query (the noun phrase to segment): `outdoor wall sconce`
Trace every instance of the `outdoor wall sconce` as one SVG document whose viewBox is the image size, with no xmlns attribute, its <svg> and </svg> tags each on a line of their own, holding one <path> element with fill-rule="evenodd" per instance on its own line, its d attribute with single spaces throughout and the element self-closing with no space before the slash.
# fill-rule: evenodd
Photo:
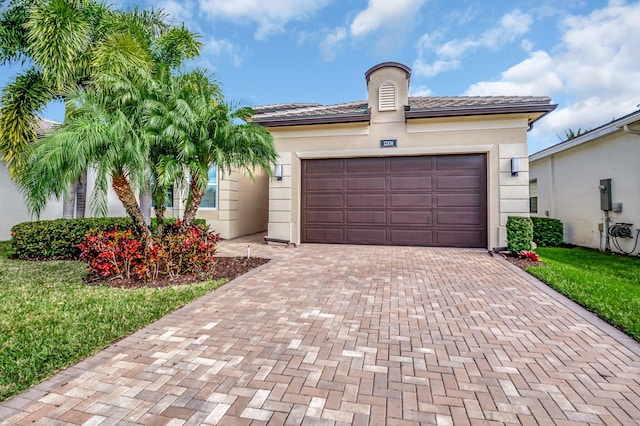
<svg viewBox="0 0 640 426">
<path fill-rule="evenodd" d="M 283 169 L 282 164 L 276 164 L 275 167 L 275 175 L 277 180 L 279 181 L 283 179 Z"/>
<path fill-rule="evenodd" d="M 518 176 L 518 175 L 520 171 L 520 157 L 513 157 L 511 160 L 511 176 Z"/>
</svg>

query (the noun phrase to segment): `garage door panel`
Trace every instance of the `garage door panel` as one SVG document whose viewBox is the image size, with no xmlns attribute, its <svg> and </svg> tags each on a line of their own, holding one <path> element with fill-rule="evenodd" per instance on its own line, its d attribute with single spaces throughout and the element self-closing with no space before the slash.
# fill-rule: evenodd
<svg viewBox="0 0 640 426">
<path fill-rule="evenodd" d="M 392 208 L 413 207 L 420 208 L 430 208 L 432 205 L 432 196 L 429 192 L 428 194 L 391 194 L 389 197 L 389 206 Z"/>
<path fill-rule="evenodd" d="M 317 178 L 307 179 L 305 187 L 306 191 L 342 191 L 343 187 L 343 178 L 329 177 L 322 178 L 316 177 Z"/>
<path fill-rule="evenodd" d="M 435 194 L 436 203 L 434 204 L 438 207 L 481 207 L 483 203 L 481 198 L 479 194 Z"/>
<path fill-rule="evenodd" d="M 301 233 L 303 242 L 470 247 L 487 247 L 487 225 L 486 154 L 462 155 L 316 160 L 303 160 L 301 194 Z"/>
<path fill-rule="evenodd" d="M 408 245 L 431 246 L 433 245 L 433 231 L 429 230 L 399 229 L 392 229 L 390 232 L 390 245 Z"/>
<path fill-rule="evenodd" d="M 374 224 L 385 225 L 387 221 L 387 215 L 386 211 L 347 211 L 347 224 Z"/>
<path fill-rule="evenodd" d="M 343 224 L 343 211 L 339 210 L 323 211 L 324 210 L 316 211 L 306 211 L 305 214 L 306 223 L 311 225 L 316 224 Z"/>
<path fill-rule="evenodd" d="M 383 228 L 349 228 L 346 232 L 346 242 L 356 244 L 365 244 L 386 245 L 387 241 L 386 230 Z"/>
<path fill-rule="evenodd" d="M 389 159 L 390 168 L 389 166 L 390 172 L 426 171 L 432 170 L 432 157 L 395 157 Z"/>
<path fill-rule="evenodd" d="M 328 228 L 308 226 L 305 229 L 303 233 L 306 241 L 312 241 L 322 243 L 330 243 L 344 240 L 343 230 L 339 228 Z"/>
<path fill-rule="evenodd" d="M 454 155 L 450 156 L 441 156 L 435 157 L 436 167 L 437 171 L 447 171 L 445 172 L 468 170 L 480 170 L 483 165 L 479 156 L 475 155 Z"/>
<path fill-rule="evenodd" d="M 341 194 L 318 194 L 314 195 L 307 195 L 305 198 L 304 206 L 308 208 L 321 207 L 319 208 L 328 207 L 342 207 L 343 203 L 343 198 Z"/>
<path fill-rule="evenodd" d="M 386 177 L 357 177 L 352 178 L 346 178 L 346 186 L 347 190 L 373 190 L 384 191 L 386 188 Z"/>
<path fill-rule="evenodd" d="M 471 230 L 436 230 L 434 245 L 438 246 L 453 247 L 483 247 L 486 236 L 485 231 Z"/>
<path fill-rule="evenodd" d="M 476 190 L 480 189 L 481 184 L 478 180 L 478 176 L 438 176 L 436 179 L 436 190 L 448 190 L 452 189 L 463 190 Z"/>
<path fill-rule="evenodd" d="M 382 208 L 386 207 L 386 194 L 382 193 L 376 194 L 348 194 L 346 198 L 346 207 L 363 207 L 378 208 Z"/>
<path fill-rule="evenodd" d="M 390 190 L 421 190 L 430 191 L 432 188 L 432 178 L 429 176 L 420 176 L 416 177 L 406 176 L 400 177 L 390 177 Z"/>
<path fill-rule="evenodd" d="M 309 161 L 305 162 L 304 170 L 306 174 L 323 173 L 342 173 L 343 167 L 343 160 L 339 159 L 326 159 L 328 160 L 316 161 Z"/>
<path fill-rule="evenodd" d="M 378 158 L 362 158 L 358 159 L 350 159 L 342 160 L 346 162 L 346 169 L 347 173 L 360 173 L 375 174 L 384 175 L 386 170 L 386 164 Z"/>
<path fill-rule="evenodd" d="M 468 212 L 458 211 L 440 211 L 435 215 L 436 219 L 436 225 L 446 225 L 469 226 L 467 225 L 476 226 L 481 226 L 484 219 L 482 213 L 475 211 Z"/>
<path fill-rule="evenodd" d="M 389 223 L 392 225 L 432 225 L 432 216 L 431 212 L 423 211 L 392 211 L 390 214 L 390 219 Z"/>
</svg>

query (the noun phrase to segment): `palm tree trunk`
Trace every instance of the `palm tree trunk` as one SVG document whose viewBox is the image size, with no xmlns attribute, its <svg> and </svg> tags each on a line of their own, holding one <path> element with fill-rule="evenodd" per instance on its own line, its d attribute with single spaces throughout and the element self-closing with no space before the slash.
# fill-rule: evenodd
<svg viewBox="0 0 640 426">
<path fill-rule="evenodd" d="M 77 184 L 76 193 L 76 212 L 75 217 L 80 218 L 84 218 L 85 216 L 86 205 L 87 185 L 87 171 L 85 170 L 82 174 Z"/>
<path fill-rule="evenodd" d="M 184 232 L 192 227 L 194 224 L 197 212 L 198 209 L 204 195 L 204 189 L 201 189 L 199 185 L 197 176 L 194 176 L 191 180 L 189 187 L 189 195 L 187 201 L 182 223 L 180 230 L 182 232 Z"/>
<path fill-rule="evenodd" d="M 71 185 L 69 193 L 63 196 L 63 219 L 74 219 L 74 210 L 76 202 L 77 186 L 77 182 Z"/>
<path fill-rule="evenodd" d="M 135 196 L 127 179 L 123 174 L 117 174 L 112 176 L 112 187 L 125 208 L 126 212 L 133 221 L 135 230 L 145 247 L 151 247 L 153 242 L 150 227 L 145 223 L 144 218 Z"/>
<path fill-rule="evenodd" d="M 166 210 L 166 209 L 163 204 L 156 204 L 155 210 L 156 222 L 156 233 L 157 237 L 162 238 L 164 235 L 164 214 Z"/>
<path fill-rule="evenodd" d="M 152 199 L 152 195 L 149 187 L 148 186 L 144 189 L 140 191 L 140 208 L 146 224 L 150 225 L 151 221 Z"/>
</svg>

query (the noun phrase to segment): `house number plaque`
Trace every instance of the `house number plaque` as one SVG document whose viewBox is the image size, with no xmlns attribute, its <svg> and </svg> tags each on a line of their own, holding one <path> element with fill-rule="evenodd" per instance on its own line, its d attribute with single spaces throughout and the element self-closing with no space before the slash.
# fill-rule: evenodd
<svg viewBox="0 0 640 426">
<path fill-rule="evenodd" d="M 380 140 L 380 147 L 382 148 L 397 147 L 397 139 L 384 139 Z"/>
</svg>

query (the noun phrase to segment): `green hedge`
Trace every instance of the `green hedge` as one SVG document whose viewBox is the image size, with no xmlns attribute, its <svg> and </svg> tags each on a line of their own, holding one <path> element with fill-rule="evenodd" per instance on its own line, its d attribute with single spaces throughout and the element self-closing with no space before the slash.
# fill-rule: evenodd
<svg viewBox="0 0 640 426">
<path fill-rule="evenodd" d="M 507 222 L 507 246 L 510 253 L 516 254 L 522 250 L 532 250 L 533 232 L 533 226 L 531 218 L 527 217 L 509 216 Z"/>
<path fill-rule="evenodd" d="M 532 217 L 533 227 L 533 241 L 539 246 L 560 246 L 564 243 L 563 234 L 563 223 L 558 219 L 543 217 Z"/>
<path fill-rule="evenodd" d="M 13 226 L 11 231 L 13 247 L 17 256 L 24 258 L 77 258 L 80 252 L 77 245 L 84 242 L 86 233 L 90 230 L 95 229 L 103 231 L 132 229 L 133 224 L 130 218 L 126 217 L 98 218 L 62 219 L 25 222 Z M 175 223 L 177 219 L 167 218 L 165 223 Z M 196 219 L 196 223 L 206 224 L 206 220 Z M 152 228 L 155 228 L 155 218 L 152 218 Z"/>
</svg>

